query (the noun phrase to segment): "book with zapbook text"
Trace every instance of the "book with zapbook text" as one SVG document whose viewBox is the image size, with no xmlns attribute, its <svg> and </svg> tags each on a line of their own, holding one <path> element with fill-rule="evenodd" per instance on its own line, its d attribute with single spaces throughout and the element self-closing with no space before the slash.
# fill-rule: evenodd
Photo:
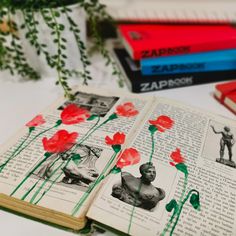
<svg viewBox="0 0 236 236">
<path fill-rule="evenodd" d="M 220 81 L 229 80 L 235 79 L 236 75 L 236 70 L 220 71 L 197 72 L 189 73 L 174 74 L 158 75 L 142 75 L 140 66 L 138 62 L 133 60 L 129 55 L 126 50 L 118 45 L 115 45 L 113 51 L 114 57 L 116 61 L 124 75 L 125 81 L 130 91 L 137 93 L 142 93 L 161 90 L 166 89 L 176 88 L 195 85 Z"/>
<path fill-rule="evenodd" d="M 198 72 L 219 71 L 236 70 L 236 49 L 230 49 L 226 50 L 220 50 L 207 52 L 197 53 L 167 57 L 155 58 L 144 59 L 140 61 L 141 67 L 141 71 L 143 75 L 153 75 L 170 74 L 191 73 Z"/>
<path fill-rule="evenodd" d="M 236 47 L 236 32 L 235 27 L 228 25 L 188 25 L 148 24 L 122 24 L 118 26 L 118 31 L 123 44 L 130 55 L 134 60 L 139 60 L 145 58 L 149 58 L 193 53 L 227 49 L 231 49 Z"/>
<path fill-rule="evenodd" d="M 130 235 L 195 235 L 199 234 L 206 235 L 234 235 L 236 227 L 236 208 L 235 204 L 236 194 L 235 186 L 236 182 L 236 148 L 234 144 L 236 132 L 236 122 L 222 117 L 166 98 L 142 96 L 118 91 L 104 91 L 81 86 L 75 93 L 75 100 L 69 101 L 62 98 L 57 101 L 24 125 L 20 131 L 0 148 L 0 207 L 47 222 L 75 230 L 82 229 L 88 218 L 94 221 L 94 226 L 101 224 L 101 228 L 108 227 Z M 223 140 L 227 145 L 222 152 Z"/>
</svg>

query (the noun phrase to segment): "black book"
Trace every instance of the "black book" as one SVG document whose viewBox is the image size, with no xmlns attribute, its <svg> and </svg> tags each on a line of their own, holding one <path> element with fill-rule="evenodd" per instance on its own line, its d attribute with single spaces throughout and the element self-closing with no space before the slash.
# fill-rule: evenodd
<svg viewBox="0 0 236 236">
<path fill-rule="evenodd" d="M 141 93 L 153 91 L 189 86 L 215 82 L 227 80 L 231 80 L 236 78 L 236 70 L 222 71 L 201 72 L 191 73 L 186 73 L 173 75 L 156 75 L 146 76 L 142 75 L 140 67 L 138 62 L 132 59 L 124 48 L 114 48 L 113 50 L 118 63 L 125 76 L 126 81 L 128 86 L 131 91 L 137 93 Z"/>
</svg>

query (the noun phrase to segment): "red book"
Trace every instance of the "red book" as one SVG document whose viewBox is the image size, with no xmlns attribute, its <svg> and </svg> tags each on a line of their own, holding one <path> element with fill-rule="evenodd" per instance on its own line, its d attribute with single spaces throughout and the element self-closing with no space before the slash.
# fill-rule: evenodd
<svg viewBox="0 0 236 236">
<path fill-rule="evenodd" d="M 228 49 L 236 48 L 236 28 L 229 25 L 182 25 L 140 24 L 126 24 L 118 26 L 118 31 L 125 46 L 131 57 L 135 60 L 139 60 L 145 58 L 174 55 L 208 51 Z"/>
<path fill-rule="evenodd" d="M 229 109 L 236 114 L 236 81 L 231 81 L 233 82 L 230 82 L 218 84 L 215 86 L 215 90 L 214 94 L 215 98 L 219 101 L 225 106 Z"/>
</svg>

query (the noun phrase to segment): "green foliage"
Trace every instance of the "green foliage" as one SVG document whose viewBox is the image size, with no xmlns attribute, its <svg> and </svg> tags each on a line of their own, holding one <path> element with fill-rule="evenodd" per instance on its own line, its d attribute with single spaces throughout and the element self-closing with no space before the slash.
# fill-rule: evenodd
<svg viewBox="0 0 236 236">
<path fill-rule="evenodd" d="M 200 208 L 200 204 L 199 193 L 195 194 L 196 193 L 193 193 L 190 198 L 190 201 L 191 205 L 195 208 L 193 209 L 199 210 Z"/>
<path fill-rule="evenodd" d="M 7 70 L 13 75 L 17 73 L 24 78 L 38 80 L 40 76 L 28 63 L 25 57 L 20 40 L 16 33 L 18 30 L 22 29 L 26 30 L 25 37 L 35 49 L 38 55 L 43 55 L 45 58 L 49 67 L 57 71 L 57 78 L 56 85 L 60 85 L 63 89 L 66 97 L 73 99 L 74 97 L 68 84 L 68 79 L 74 75 L 81 77 L 83 80 L 83 84 L 87 85 L 89 80 L 91 80 L 90 72 L 88 68 L 91 63 L 88 58 L 86 48 L 80 36 L 80 30 L 76 22 L 71 16 L 71 12 L 70 5 L 78 3 L 85 11 L 88 17 L 95 46 L 100 52 L 106 60 L 106 65 L 110 64 L 113 69 L 113 74 L 119 78 L 119 83 L 122 87 L 123 83 L 122 76 L 115 63 L 111 58 L 108 51 L 104 46 L 104 42 L 99 33 L 98 26 L 98 22 L 102 20 L 107 20 L 112 21 L 111 17 L 106 13 L 104 5 L 100 4 L 98 0 L 13 0 L 2 0 L 0 3 L 0 24 L 6 21 L 9 29 L 8 32 L 0 32 L 0 70 Z M 67 38 L 62 35 L 65 30 L 65 25 L 59 22 L 58 18 L 63 15 L 69 24 L 69 29 L 72 33 L 76 42 L 83 68 L 81 72 L 74 69 L 67 69 L 66 60 L 69 55 L 66 54 L 67 48 Z M 51 41 L 56 45 L 56 52 L 54 55 L 49 53 L 48 46 L 40 41 L 39 36 L 39 26 L 40 22 L 35 18 L 35 13 L 40 14 L 43 20 L 49 28 L 51 36 Z M 24 19 L 24 23 L 19 26 L 13 20 L 17 9 L 22 12 Z"/>
<path fill-rule="evenodd" d="M 92 115 L 86 120 L 90 121 L 95 119 L 99 116 L 97 115 Z"/>
<path fill-rule="evenodd" d="M 170 212 L 174 209 L 176 212 L 178 209 L 178 205 L 175 199 L 172 199 L 167 205 L 166 203 L 166 207 L 165 207 L 168 212 Z"/>
<path fill-rule="evenodd" d="M 150 125 L 149 128 L 149 132 L 150 130 L 151 134 L 154 134 L 157 130 L 157 129 L 154 125 Z"/>
<path fill-rule="evenodd" d="M 110 173 L 115 174 L 117 174 L 121 172 L 121 169 L 119 167 L 115 166 L 114 166 L 110 172 Z"/>
<path fill-rule="evenodd" d="M 178 170 L 182 172 L 186 175 L 188 175 L 188 173 L 187 166 L 183 163 L 179 163 L 174 166 L 178 169 L 176 170 Z"/>
<path fill-rule="evenodd" d="M 71 158 L 73 162 L 77 165 L 78 165 L 81 159 L 81 156 L 78 154 L 73 154 Z"/>
</svg>

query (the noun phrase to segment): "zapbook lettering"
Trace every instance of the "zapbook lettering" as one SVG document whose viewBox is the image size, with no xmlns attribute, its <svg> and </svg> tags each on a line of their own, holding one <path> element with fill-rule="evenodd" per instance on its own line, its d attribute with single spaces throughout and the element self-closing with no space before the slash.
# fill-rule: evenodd
<svg viewBox="0 0 236 236">
<path fill-rule="evenodd" d="M 146 92 L 150 91 L 159 90 L 166 88 L 171 88 L 183 86 L 192 85 L 193 83 L 193 77 L 184 77 L 182 78 L 173 79 L 167 80 L 163 80 L 151 82 L 141 83 L 140 86 L 140 92 Z"/>
<path fill-rule="evenodd" d="M 141 56 L 142 58 L 155 57 L 166 55 L 184 54 L 191 52 L 190 51 L 190 46 L 178 46 L 180 47 L 167 48 L 163 48 L 156 50 L 155 49 L 151 50 L 145 50 L 141 51 Z"/>
</svg>

